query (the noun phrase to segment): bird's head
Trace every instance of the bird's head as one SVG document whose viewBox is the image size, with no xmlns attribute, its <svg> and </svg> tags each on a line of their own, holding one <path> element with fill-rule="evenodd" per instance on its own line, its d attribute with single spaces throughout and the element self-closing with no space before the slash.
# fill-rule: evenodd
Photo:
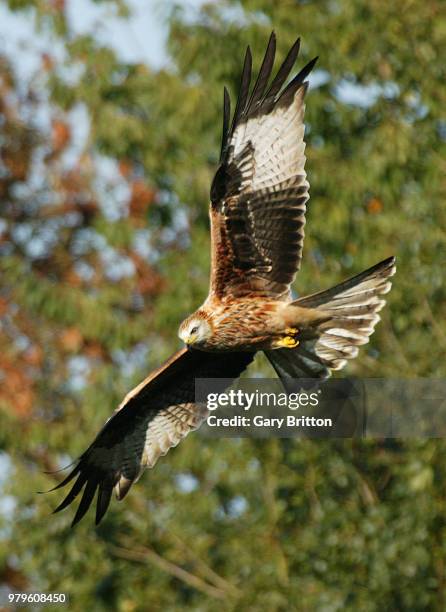
<svg viewBox="0 0 446 612">
<path fill-rule="evenodd" d="M 198 311 L 184 320 L 182 324 L 180 325 L 178 334 L 180 338 L 185 344 L 199 346 L 205 343 L 209 339 L 212 334 L 212 330 L 211 325 L 206 316 Z"/>
</svg>

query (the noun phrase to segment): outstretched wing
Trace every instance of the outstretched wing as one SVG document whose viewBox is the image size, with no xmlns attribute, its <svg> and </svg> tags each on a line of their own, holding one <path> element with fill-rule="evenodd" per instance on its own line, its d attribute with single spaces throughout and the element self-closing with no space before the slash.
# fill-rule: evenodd
<svg viewBox="0 0 446 612">
<path fill-rule="evenodd" d="M 83 494 L 72 524 L 76 524 L 84 515 L 90 506 L 97 490 L 96 525 L 100 522 L 109 505 L 114 488 L 118 500 L 123 499 L 131 486 L 139 477 L 146 467 L 153 467 L 160 456 L 165 455 L 170 448 L 175 446 L 192 430 L 197 429 L 207 414 L 205 406 L 195 403 L 195 378 L 217 378 L 236 379 L 253 359 L 254 353 L 231 353 L 230 358 L 223 354 L 211 354 L 184 348 L 175 354 L 162 366 L 131 391 L 101 430 L 92 444 L 80 457 L 75 467 L 55 489 L 61 488 L 76 478 L 70 491 L 54 512 L 59 512 L 71 504 L 83 489 Z"/>
<path fill-rule="evenodd" d="M 304 234 L 305 214 L 309 186 L 304 168 L 304 97 L 308 84 L 305 80 L 316 62 L 317 57 L 304 67 L 287 85 L 283 87 L 297 59 L 300 40 L 296 41 L 268 88 L 268 84 L 274 63 L 276 42 L 272 32 L 258 77 L 249 95 L 252 61 L 249 46 L 246 53 L 239 94 L 231 125 L 230 120 L 230 101 L 228 91 L 224 89 L 224 110 L 223 133 L 220 164 L 212 183 L 210 208 L 212 243 L 212 263 L 210 296 L 222 300 L 228 297 L 242 297 L 248 295 L 269 296 L 279 298 L 288 295 L 290 285 L 300 265 Z"/>
</svg>

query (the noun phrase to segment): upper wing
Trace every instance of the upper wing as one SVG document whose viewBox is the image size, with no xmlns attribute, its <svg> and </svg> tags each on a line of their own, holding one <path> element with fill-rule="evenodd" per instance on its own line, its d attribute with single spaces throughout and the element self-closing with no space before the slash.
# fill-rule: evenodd
<svg viewBox="0 0 446 612">
<path fill-rule="evenodd" d="M 210 208 L 212 247 L 211 295 L 223 300 L 227 295 L 240 297 L 250 294 L 279 297 L 286 295 L 300 265 L 304 234 L 305 214 L 309 186 L 304 168 L 304 97 L 308 84 L 305 80 L 316 62 L 317 57 L 308 64 L 283 88 L 285 82 L 296 61 L 299 49 L 299 39 L 294 44 L 272 82 L 267 88 L 274 62 L 276 42 L 273 32 L 255 84 L 249 96 L 252 60 L 249 46 L 246 53 L 239 94 L 231 126 L 230 121 L 230 100 L 226 88 L 224 92 L 224 116 L 222 146 L 220 164 L 212 183 Z"/>
<path fill-rule="evenodd" d="M 101 520 L 108 507 L 113 489 L 118 499 L 123 499 L 132 484 L 141 474 L 145 467 L 153 467 L 158 459 L 192 430 L 199 426 L 207 414 L 206 407 L 195 403 L 195 378 L 219 378 L 236 379 L 254 358 L 254 353 L 231 353 L 230 358 L 224 354 L 212 354 L 183 348 L 175 354 L 162 366 L 131 391 L 106 423 L 88 449 L 82 454 L 73 470 L 55 489 L 61 488 L 77 477 L 72 488 L 55 512 L 62 510 L 72 502 L 85 486 L 83 494 L 72 524 L 76 524 L 85 515 L 98 489 L 96 524 Z"/>
</svg>

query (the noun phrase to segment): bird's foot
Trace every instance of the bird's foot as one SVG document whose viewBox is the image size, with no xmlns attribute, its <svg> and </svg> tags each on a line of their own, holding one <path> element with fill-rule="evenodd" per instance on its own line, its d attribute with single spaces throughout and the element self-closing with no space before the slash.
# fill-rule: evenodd
<svg viewBox="0 0 446 612">
<path fill-rule="evenodd" d="M 294 348 L 298 346 L 299 342 L 296 338 L 297 333 L 299 329 L 290 327 L 285 329 L 285 335 L 277 340 L 276 345 L 278 347 L 290 348 Z"/>
<path fill-rule="evenodd" d="M 299 345 L 299 341 L 295 338 L 289 335 L 288 335 L 279 339 L 276 344 L 277 347 L 290 348 L 294 348 Z"/>
<path fill-rule="evenodd" d="M 285 329 L 285 334 L 288 336 L 294 336 L 298 333 L 298 329 L 296 328 L 290 327 Z"/>
</svg>

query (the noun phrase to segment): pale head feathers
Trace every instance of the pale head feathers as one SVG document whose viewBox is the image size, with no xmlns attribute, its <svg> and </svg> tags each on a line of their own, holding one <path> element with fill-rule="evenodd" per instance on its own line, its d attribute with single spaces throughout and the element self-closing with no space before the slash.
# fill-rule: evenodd
<svg viewBox="0 0 446 612">
<path fill-rule="evenodd" d="M 204 343 L 212 336 L 212 325 L 207 314 L 199 310 L 184 320 L 179 328 L 178 335 L 183 342 L 188 345 L 199 345 Z"/>
</svg>

